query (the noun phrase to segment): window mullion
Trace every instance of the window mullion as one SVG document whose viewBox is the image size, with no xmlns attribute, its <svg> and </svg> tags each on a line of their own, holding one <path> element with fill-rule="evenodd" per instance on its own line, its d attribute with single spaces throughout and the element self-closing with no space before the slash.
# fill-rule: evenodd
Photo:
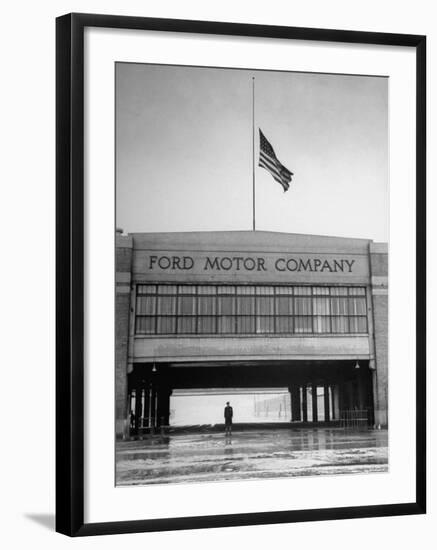
<svg viewBox="0 0 437 550">
<path fill-rule="evenodd" d="M 176 290 L 175 301 L 176 299 L 175 308 L 175 334 L 178 334 L 179 311 L 179 286 L 181 285 L 176 285 Z"/>
<path fill-rule="evenodd" d="M 315 295 L 314 291 L 314 287 L 309 287 L 311 288 L 310 295 L 311 297 L 310 302 L 311 328 L 311 333 L 313 334 L 317 333 L 315 331 L 315 324 L 314 305 Z"/>
<path fill-rule="evenodd" d="M 276 294 L 276 287 L 273 287 L 273 322 L 274 328 L 273 333 L 276 334 L 277 334 L 277 313 Z"/>
<path fill-rule="evenodd" d="M 134 333 L 137 334 L 138 324 L 138 312 L 137 314 L 138 308 L 138 299 L 139 293 L 138 288 L 139 290 L 139 285 L 135 285 L 135 322 Z"/>
<path fill-rule="evenodd" d="M 154 321 L 154 335 L 158 334 L 158 300 L 159 298 L 158 287 L 156 284 L 154 287 L 155 293 L 154 316 L 155 316 Z"/>
<path fill-rule="evenodd" d="M 238 318 L 237 297 L 237 288 L 232 286 L 233 290 L 232 304 L 233 324 L 233 332 L 234 334 L 238 334 Z"/>
<path fill-rule="evenodd" d="M 195 324 L 194 322 L 195 328 L 195 334 L 199 334 L 200 315 L 199 313 L 200 307 L 199 300 L 198 285 L 193 285 L 194 291 L 193 300 L 194 298 L 194 308 L 193 308 L 195 312 Z"/>
</svg>

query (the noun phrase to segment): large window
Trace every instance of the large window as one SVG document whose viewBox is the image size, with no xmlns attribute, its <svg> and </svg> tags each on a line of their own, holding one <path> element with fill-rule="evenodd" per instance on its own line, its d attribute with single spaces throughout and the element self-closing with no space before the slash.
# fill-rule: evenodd
<svg viewBox="0 0 437 550">
<path fill-rule="evenodd" d="M 201 335 L 226 334 L 243 334 L 247 335 L 266 334 L 282 334 L 323 333 L 332 334 L 367 333 L 367 317 L 366 292 L 364 287 L 284 286 L 226 285 L 137 285 L 135 334 L 146 335 L 197 334 Z"/>
</svg>

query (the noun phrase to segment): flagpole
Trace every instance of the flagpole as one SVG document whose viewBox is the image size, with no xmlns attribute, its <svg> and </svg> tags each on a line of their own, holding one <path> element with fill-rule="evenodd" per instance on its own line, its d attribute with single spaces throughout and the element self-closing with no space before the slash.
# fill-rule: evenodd
<svg viewBox="0 0 437 550">
<path fill-rule="evenodd" d="M 255 172 L 255 77 L 252 77 L 252 148 L 253 156 L 252 154 L 253 180 L 253 231 L 255 231 Z"/>
</svg>

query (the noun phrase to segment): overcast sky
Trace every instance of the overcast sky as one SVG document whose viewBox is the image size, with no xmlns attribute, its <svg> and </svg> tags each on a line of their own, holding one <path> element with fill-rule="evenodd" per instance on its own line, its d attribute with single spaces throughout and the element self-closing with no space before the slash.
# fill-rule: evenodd
<svg viewBox="0 0 437 550">
<path fill-rule="evenodd" d="M 368 238 L 378 241 L 388 241 L 388 79 L 371 77 L 147 65 L 118 63 L 116 69 L 116 224 L 126 232 L 252 230 L 252 77 L 255 76 L 255 128 L 261 128 L 273 147 L 279 160 L 295 174 L 289 191 L 284 193 L 281 187 L 264 168 L 255 167 L 257 229 L 261 230 Z M 258 165 L 258 137 L 255 152 L 255 164 Z"/>
</svg>

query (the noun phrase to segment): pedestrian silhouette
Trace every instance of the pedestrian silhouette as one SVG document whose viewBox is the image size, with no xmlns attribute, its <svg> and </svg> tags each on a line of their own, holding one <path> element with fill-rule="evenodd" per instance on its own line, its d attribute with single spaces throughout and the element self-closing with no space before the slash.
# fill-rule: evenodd
<svg viewBox="0 0 437 550">
<path fill-rule="evenodd" d="M 225 434 L 227 435 L 231 435 L 232 433 L 232 426 L 233 412 L 233 408 L 230 406 L 230 402 L 227 402 L 225 408 L 224 407 L 225 428 Z"/>
</svg>

